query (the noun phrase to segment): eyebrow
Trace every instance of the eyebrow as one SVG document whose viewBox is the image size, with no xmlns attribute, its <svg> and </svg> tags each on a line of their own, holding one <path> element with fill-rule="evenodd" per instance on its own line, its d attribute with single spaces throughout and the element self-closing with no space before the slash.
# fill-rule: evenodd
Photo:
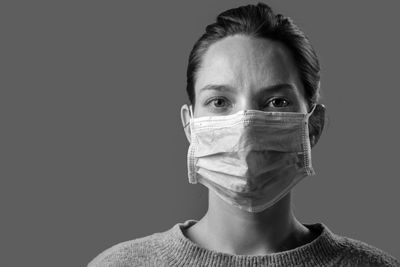
<svg viewBox="0 0 400 267">
<path fill-rule="evenodd" d="M 210 84 L 203 87 L 198 91 L 200 92 L 210 90 L 220 91 L 222 92 L 229 91 L 233 92 L 236 91 L 235 88 L 229 85 L 220 85 Z M 265 91 L 273 91 L 271 92 L 278 91 L 284 89 L 295 90 L 295 88 L 292 84 L 286 83 L 279 83 L 281 84 L 277 84 L 265 87 L 260 90 Z"/>
<path fill-rule="evenodd" d="M 209 90 L 222 91 L 234 91 L 236 90 L 232 87 L 228 85 L 220 85 L 210 84 L 203 87 L 198 91 L 200 92 Z"/>
</svg>

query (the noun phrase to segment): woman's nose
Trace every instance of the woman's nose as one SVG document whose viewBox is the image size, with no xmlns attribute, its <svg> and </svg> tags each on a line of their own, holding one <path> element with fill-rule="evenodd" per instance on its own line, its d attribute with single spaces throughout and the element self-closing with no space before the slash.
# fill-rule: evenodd
<svg viewBox="0 0 400 267">
<path fill-rule="evenodd" d="M 247 99 L 243 99 L 239 102 L 238 109 L 241 110 L 259 110 L 260 108 L 257 102 L 251 99 L 245 98 Z"/>
</svg>

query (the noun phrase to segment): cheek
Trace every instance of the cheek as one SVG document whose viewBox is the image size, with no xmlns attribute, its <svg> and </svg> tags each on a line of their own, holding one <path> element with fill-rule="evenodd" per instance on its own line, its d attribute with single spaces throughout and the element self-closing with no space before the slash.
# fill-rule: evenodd
<svg viewBox="0 0 400 267">
<path fill-rule="evenodd" d="M 200 117 L 209 115 L 207 110 L 204 106 L 204 102 L 207 100 L 202 97 L 201 95 L 199 98 L 197 92 L 196 94 L 193 112 L 194 117 Z"/>
<path fill-rule="evenodd" d="M 304 91 L 305 90 L 301 88 L 301 89 L 296 90 L 297 92 L 296 91 L 297 108 L 298 110 L 295 112 L 307 113 L 310 109 L 311 107 L 308 106 L 308 102 L 305 97 Z"/>
<path fill-rule="evenodd" d="M 299 108 L 298 112 L 302 113 L 306 113 L 310 110 L 309 109 L 307 102 L 303 99 L 301 99 L 299 103 Z"/>
</svg>

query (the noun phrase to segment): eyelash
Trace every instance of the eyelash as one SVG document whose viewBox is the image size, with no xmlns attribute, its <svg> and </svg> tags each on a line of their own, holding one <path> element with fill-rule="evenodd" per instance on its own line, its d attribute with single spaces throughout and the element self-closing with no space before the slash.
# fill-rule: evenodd
<svg viewBox="0 0 400 267">
<path fill-rule="evenodd" d="M 277 97 L 273 98 L 269 100 L 268 100 L 266 104 L 268 105 L 274 101 L 277 100 L 282 100 L 286 102 L 286 105 L 283 107 L 288 107 L 286 106 L 290 105 L 290 101 L 287 99 L 283 97 Z M 278 108 L 284 108 L 282 107 L 275 107 Z"/>
<path fill-rule="evenodd" d="M 220 97 L 221 96 L 217 97 L 214 97 L 210 99 L 206 102 L 206 105 L 210 105 L 213 101 L 220 100 L 222 100 L 226 102 L 229 102 L 229 100 L 224 97 Z M 219 107 L 214 107 L 217 108 Z"/>
<path fill-rule="evenodd" d="M 279 107 L 273 106 L 273 108 L 284 108 L 290 105 L 290 101 L 287 99 L 283 97 L 276 97 L 271 99 L 266 102 L 266 107 L 269 107 L 269 103 L 270 104 L 274 101 L 278 100 L 282 100 L 286 102 L 286 103 L 283 107 Z M 228 99 L 224 97 L 219 96 L 217 97 L 213 97 L 206 101 L 205 105 L 209 105 L 214 101 L 218 100 L 222 100 L 226 102 L 230 102 L 229 101 Z M 220 109 L 227 108 L 225 107 L 217 107 L 213 106 L 213 108 Z"/>
</svg>

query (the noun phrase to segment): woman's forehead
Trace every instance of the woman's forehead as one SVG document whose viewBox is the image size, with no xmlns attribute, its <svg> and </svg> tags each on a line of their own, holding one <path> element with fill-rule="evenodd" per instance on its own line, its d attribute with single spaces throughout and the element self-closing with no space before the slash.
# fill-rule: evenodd
<svg viewBox="0 0 400 267">
<path fill-rule="evenodd" d="M 266 39 L 256 38 L 243 35 L 235 35 L 223 39 L 211 45 L 203 56 L 200 68 L 198 69 L 195 88 L 196 92 L 207 85 L 213 84 L 217 85 L 220 84 L 229 85 L 240 90 L 257 90 L 257 88 L 263 88 L 282 83 L 291 84 L 300 91 L 302 88 L 297 69 L 289 49 L 279 42 Z"/>
</svg>

